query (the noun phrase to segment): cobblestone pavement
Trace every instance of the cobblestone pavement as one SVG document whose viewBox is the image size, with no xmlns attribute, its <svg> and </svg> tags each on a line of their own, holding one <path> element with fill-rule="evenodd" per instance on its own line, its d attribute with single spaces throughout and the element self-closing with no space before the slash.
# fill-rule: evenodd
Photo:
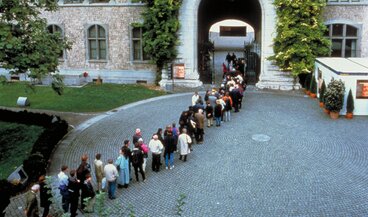
<svg viewBox="0 0 368 217">
<path fill-rule="evenodd" d="M 158 173 L 153 173 L 147 164 L 147 182 L 136 182 L 134 178 L 128 189 L 117 189 L 118 200 L 108 201 L 108 206 L 113 207 L 117 202 L 123 211 L 131 203 L 136 216 L 175 216 L 177 200 L 180 194 L 186 194 L 183 216 L 360 216 L 368 216 L 368 136 L 367 131 L 368 117 L 356 117 L 352 120 L 345 119 L 331 120 L 319 107 L 317 102 L 300 94 L 285 95 L 284 93 L 251 91 L 246 93 L 244 106 L 240 113 L 232 113 L 232 122 L 224 122 L 220 128 L 205 128 L 205 144 L 194 146 L 194 150 L 188 157 L 188 161 L 184 163 L 175 156 L 175 167 L 172 171 L 163 169 Z M 121 108 L 101 116 L 88 124 L 76 129 L 58 149 L 51 167 L 51 173 L 56 174 L 62 162 L 73 168 L 77 167 L 82 153 L 89 153 L 91 165 L 96 152 L 100 152 L 104 161 L 110 158 L 116 158 L 123 139 L 131 139 L 135 128 L 141 128 L 146 142 L 157 129 L 178 120 L 180 112 L 187 108 L 192 94 L 179 94 Z"/>
</svg>

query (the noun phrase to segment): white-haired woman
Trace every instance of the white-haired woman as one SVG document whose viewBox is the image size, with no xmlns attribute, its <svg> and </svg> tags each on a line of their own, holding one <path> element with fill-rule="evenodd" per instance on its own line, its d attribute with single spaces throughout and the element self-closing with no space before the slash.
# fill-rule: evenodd
<svg viewBox="0 0 368 217">
<path fill-rule="evenodd" d="M 180 156 L 179 160 L 183 160 L 185 162 L 187 159 L 187 154 L 191 153 L 190 152 L 190 147 L 189 147 L 192 142 L 192 141 L 191 137 L 187 134 L 187 130 L 184 128 L 178 138 L 178 144 L 180 148 Z"/>
</svg>

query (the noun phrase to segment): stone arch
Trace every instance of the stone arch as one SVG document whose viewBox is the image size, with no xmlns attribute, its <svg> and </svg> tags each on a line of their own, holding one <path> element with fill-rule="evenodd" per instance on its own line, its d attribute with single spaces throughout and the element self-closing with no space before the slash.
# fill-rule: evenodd
<svg viewBox="0 0 368 217">
<path fill-rule="evenodd" d="M 198 66 L 198 61 L 197 56 L 198 50 L 197 46 L 198 38 L 198 13 L 201 2 L 206 0 L 183 0 L 183 1 L 179 16 L 181 27 L 179 34 L 180 36 L 180 44 L 178 48 L 179 53 L 177 61 L 185 64 L 185 73 L 186 71 L 185 79 L 188 84 L 187 86 L 199 86 L 203 83 L 199 81 Z M 268 56 L 273 55 L 272 40 L 274 36 L 275 22 L 275 11 L 271 1 L 264 0 L 253 0 L 259 4 L 261 21 L 259 26 L 260 30 L 261 46 L 261 78 L 269 75 L 267 68 L 271 65 L 267 59 Z M 234 19 L 238 19 L 235 16 Z M 240 0 L 233 0 L 236 1 Z"/>
</svg>

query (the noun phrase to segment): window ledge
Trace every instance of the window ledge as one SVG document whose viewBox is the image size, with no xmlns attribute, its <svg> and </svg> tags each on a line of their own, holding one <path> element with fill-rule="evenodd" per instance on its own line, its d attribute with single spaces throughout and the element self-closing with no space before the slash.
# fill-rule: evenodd
<svg viewBox="0 0 368 217">
<path fill-rule="evenodd" d="M 150 64 L 150 60 L 133 60 L 132 63 L 135 64 Z"/>
<path fill-rule="evenodd" d="M 88 60 L 89 63 L 106 63 L 109 61 L 105 60 Z"/>
</svg>

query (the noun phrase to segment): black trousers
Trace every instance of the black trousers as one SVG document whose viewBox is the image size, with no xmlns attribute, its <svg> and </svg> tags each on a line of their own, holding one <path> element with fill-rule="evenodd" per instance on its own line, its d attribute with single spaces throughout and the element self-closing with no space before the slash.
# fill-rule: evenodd
<svg viewBox="0 0 368 217">
<path fill-rule="evenodd" d="M 161 155 L 159 154 L 154 154 L 153 152 L 152 157 L 152 170 L 158 172 L 160 167 L 160 159 Z"/>
<path fill-rule="evenodd" d="M 136 180 L 139 181 L 139 176 L 138 171 L 140 172 L 143 180 L 145 180 L 145 174 L 143 170 L 142 164 L 140 164 L 134 165 L 133 163 L 133 165 L 135 172 Z"/>
<path fill-rule="evenodd" d="M 75 217 L 77 215 L 78 203 L 79 199 L 79 195 L 77 194 L 73 195 L 72 194 L 70 201 L 71 205 L 70 203 L 70 209 L 71 217 Z"/>
<path fill-rule="evenodd" d="M 202 142 L 203 140 L 203 136 L 204 130 L 199 128 L 198 127 L 195 135 L 195 137 L 197 142 Z"/>
</svg>

